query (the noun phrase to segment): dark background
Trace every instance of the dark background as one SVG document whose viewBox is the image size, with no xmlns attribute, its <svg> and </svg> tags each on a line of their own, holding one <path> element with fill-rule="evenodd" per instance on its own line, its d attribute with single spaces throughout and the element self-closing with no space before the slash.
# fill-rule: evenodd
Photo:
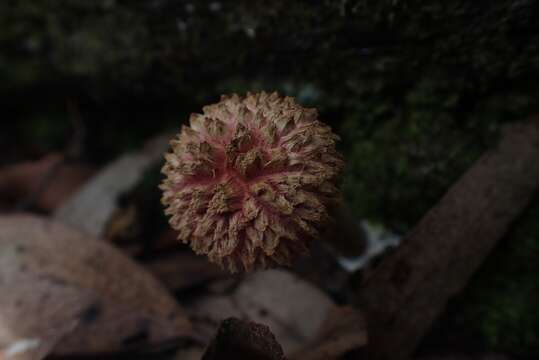
<svg viewBox="0 0 539 360">
<path fill-rule="evenodd" d="M 346 199 L 357 218 L 377 222 L 400 234 L 409 230 L 483 151 L 495 145 L 501 128 L 506 124 L 524 119 L 539 110 L 539 4 L 535 1 L 401 1 L 397 0 L 301 1 L 243 1 L 101 0 L 39 1 L 4 0 L 0 2 L 0 102 L 2 114 L 0 160 L 2 166 L 41 157 L 50 152 L 65 152 L 81 123 L 84 130 L 80 150 L 72 154 L 72 160 L 101 166 L 126 151 L 139 148 L 146 139 L 165 130 L 178 129 L 191 112 L 199 112 L 204 104 L 218 101 L 220 94 L 265 89 L 296 97 L 301 104 L 318 107 L 324 120 L 343 138 L 340 146 L 348 162 L 344 185 Z M 465 291 L 451 305 L 440 329 L 435 330 L 423 346 L 456 347 L 480 351 L 499 350 L 522 355 L 539 354 L 539 199 L 535 200 Z"/>
</svg>

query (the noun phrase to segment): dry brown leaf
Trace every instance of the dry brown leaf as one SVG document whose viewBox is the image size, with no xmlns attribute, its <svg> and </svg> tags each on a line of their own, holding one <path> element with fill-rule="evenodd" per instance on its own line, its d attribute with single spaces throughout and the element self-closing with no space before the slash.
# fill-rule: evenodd
<svg viewBox="0 0 539 360">
<path fill-rule="evenodd" d="M 201 360 L 225 360 L 230 359 L 232 354 L 235 360 L 286 360 L 282 348 L 276 340 L 269 327 L 256 323 L 243 321 L 235 318 L 231 318 L 223 321 L 220 326 L 218 332 Z"/>
<path fill-rule="evenodd" d="M 46 156 L 39 160 L 26 162 L 9 166 L 0 171 L 0 192 L 3 197 L 18 201 L 22 198 L 36 195 L 35 204 L 42 209 L 51 211 L 57 208 L 62 204 L 87 180 L 93 175 L 94 169 L 90 166 L 78 164 L 68 164 L 64 162 L 62 155 L 53 153 Z M 48 181 L 47 176 L 51 176 Z"/>
<path fill-rule="evenodd" d="M 43 355 L 52 350 L 54 354 L 87 353 L 120 349 L 138 340 L 161 341 L 177 337 L 188 337 L 191 333 L 191 325 L 176 302 L 159 282 L 119 251 L 110 245 L 50 220 L 28 215 L 0 216 L 0 330 L 0 351 L 9 352 L 18 341 L 28 339 L 35 340 L 33 350 L 34 356 L 20 359 L 40 359 Z"/>
<path fill-rule="evenodd" d="M 281 270 L 270 270 L 249 275 L 231 295 L 217 295 L 207 297 L 196 302 L 190 309 L 194 319 L 194 324 L 201 337 L 208 339 L 213 335 L 220 321 L 228 317 L 236 317 L 246 319 L 269 326 L 286 353 L 291 353 L 297 351 L 314 339 L 329 311 L 334 305 L 327 295 L 315 287 L 289 272 Z"/>
<path fill-rule="evenodd" d="M 367 329 L 365 320 L 359 311 L 349 306 L 333 308 L 329 313 L 316 339 L 302 350 L 292 356 L 291 359 L 304 360 L 327 360 L 336 359 L 348 352 L 366 345 L 367 341 Z"/>
<path fill-rule="evenodd" d="M 75 329 L 81 321 L 80 315 L 98 299 L 89 291 L 66 286 L 62 283 L 46 277 L 40 281 L 35 281 L 35 276 L 26 272 L 22 265 L 17 262 L 13 254 L 6 253 L 6 249 L 3 245 L 0 261 L 0 288 L 2 292 L 0 299 L 0 355 L 0 359 L 21 360 L 30 360 L 44 358 L 62 338 Z M 39 314 L 39 320 L 27 317 Z M 15 248 L 11 251 L 21 251 Z"/>
<path fill-rule="evenodd" d="M 129 153 L 123 155 L 108 165 L 89 181 L 60 207 L 56 211 L 54 215 L 57 220 L 85 231 L 90 234 L 100 237 L 105 235 L 106 226 L 118 209 L 118 197 L 122 194 L 127 192 L 140 182 L 145 171 L 162 160 L 162 155 L 168 147 L 168 141 L 171 136 L 167 134 L 154 137 L 147 142 L 144 148 L 137 152 Z"/>
</svg>

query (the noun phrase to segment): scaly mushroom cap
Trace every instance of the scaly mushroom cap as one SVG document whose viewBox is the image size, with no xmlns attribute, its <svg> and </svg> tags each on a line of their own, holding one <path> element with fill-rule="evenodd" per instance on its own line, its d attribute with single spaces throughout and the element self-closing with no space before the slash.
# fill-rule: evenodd
<svg viewBox="0 0 539 360">
<path fill-rule="evenodd" d="M 330 128 L 317 120 L 317 111 L 297 104 L 293 98 L 263 92 L 255 94 L 223 96 L 220 102 L 203 108 L 203 114 L 191 114 L 189 127 L 183 126 L 178 138 L 171 141 L 171 152 L 165 155 L 166 163 L 161 171 L 167 176 L 160 187 L 163 191 L 162 203 L 167 207 L 165 211 L 173 228 L 179 231 L 179 240 L 189 244 L 197 254 L 206 254 L 210 260 L 233 272 L 289 264 L 294 257 L 308 252 L 308 241 L 319 236 L 319 231 L 329 219 L 327 206 L 339 199 L 340 194 L 335 184 L 344 164 L 342 158 L 335 148 L 337 137 Z"/>
</svg>

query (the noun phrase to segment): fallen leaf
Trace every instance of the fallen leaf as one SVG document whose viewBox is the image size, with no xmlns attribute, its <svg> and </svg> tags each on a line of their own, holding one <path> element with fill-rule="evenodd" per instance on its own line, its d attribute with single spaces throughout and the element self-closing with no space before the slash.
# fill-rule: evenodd
<svg viewBox="0 0 539 360">
<path fill-rule="evenodd" d="M 163 154 L 168 147 L 170 135 L 166 134 L 150 139 L 142 150 L 124 155 L 111 163 L 89 181 L 61 207 L 55 212 L 54 217 L 62 222 L 85 231 L 90 234 L 101 237 L 105 234 L 106 226 L 118 209 L 118 197 L 136 186 L 148 169 L 163 159 Z"/>
<path fill-rule="evenodd" d="M 0 288 L 2 292 L 0 299 L 0 352 L 5 359 L 20 360 L 30 360 L 44 358 L 64 336 L 73 331 L 82 321 L 80 317 L 84 310 L 93 304 L 97 299 L 90 291 L 67 286 L 50 278 L 35 282 L 34 276 L 28 273 L 25 265 L 17 262 L 11 251 L 21 251 L 16 248 L 8 249 L 2 245 L 0 259 Z M 32 318 L 39 313 L 39 319 Z"/>
<path fill-rule="evenodd" d="M 37 339 L 39 345 L 32 350 L 33 356 L 19 359 L 39 359 L 49 352 L 59 355 L 73 353 L 90 353 L 120 349 L 126 346 L 143 342 L 157 342 L 179 337 L 189 337 L 191 333 L 191 324 L 184 316 L 180 307 L 161 284 L 130 259 L 106 242 L 95 239 L 51 220 L 29 215 L 0 216 L 0 321 L 0 349 L 5 355 L 22 339 Z"/>
<path fill-rule="evenodd" d="M 201 360 L 225 360 L 230 359 L 232 354 L 235 360 L 285 360 L 284 354 L 282 348 L 276 340 L 268 326 L 263 325 L 252 322 L 247 322 L 234 318 L 229 318 L 222 322 L 215 337 Z"/>
<path fill-rule="evenodd" d="M 359 311 L 349 306 L 334 307 L 329 313 L 328 316 L 318 334 L 312 343 L 308 344 L 304 349 L 291 356 L 292 359 L 303 360 L 324 360 L 337 359 L 348 352 L 364 346 L 367 342 L 367 329 L 365 320 Z"/>
<path fill-rule="evenodd" d="M 111 215 L 110 219 L 107 224 L 105 231 L 103 235 L 105 238 L 110 239 L 117 243 L 116 239 L 121 238 L 128 237 L 132 233 L 133 233 L 132 229 L 137 222 L 137 208 L 132 204 L 131 204 L 125 208 L 118 209 Z"/>
<path fill-rule="evenodd" d="M 201 338 L 208 339 L 213 335 L 220 321 L 228 317 L 237 317 L 268 325 L 287 354 L 297 351 L 314 339 L 329 311 L 334 305 L 327 295 L 315 287 L 291 273 L 283 270 L 269 270 L 262 272 L 258 272 L 246 277 L 244 281 L 229 295 L 213 295 L 199 300 L 190 307 L 195 329 Z"/>
<path fill-rule="evenodd" d="M 37 161 L 32 161 L 11 165 L 0 170 L 0 194 L 11 201 L 21 201 L 21 199 L 25 199 L 34 201 L 36 206 L 44 210 L 50 211 L 54 210 L 64 203 L 78 188 L 92 176 L 95 171 L 92 167 L 87 165 L 66 163 L 62 155 L 53 153 L 48 155 Z M 36 199 L 31 199 L 34 195 Z"/>
</svg>

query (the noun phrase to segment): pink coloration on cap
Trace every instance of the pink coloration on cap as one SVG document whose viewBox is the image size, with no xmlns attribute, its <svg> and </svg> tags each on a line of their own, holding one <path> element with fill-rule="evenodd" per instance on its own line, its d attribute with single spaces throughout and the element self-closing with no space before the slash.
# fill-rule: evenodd
<svg viewBox="0 0 539 360">
<path fill-rule="evenodd" d="M 165 155 L 166 163 L 161 171 L 167 176 L 161 186 L 163 193 L 162 201 L 172 227 L 179 231 L 179 240 L 189 244 L 196 253 L 208 255 L 209 259 L 234 272 L 290 264 L 295 257 L 308 252 L 308 241 L 318 237 L 320 228 L 329 220 L 327 207 L 341 198 L 335 183 L 345 164 L 334 146 L 338 138 L 329 127 L 317 120 L 317 110 L 300 106 L 291 98 L 262 92 L 255 94 L 223 96 L 220 102 L 203 108 L 203 114 L 191 114 L 190 127 L 184 126 L 177 139 L 171 140 L 171 152 Z"/>
</svg>

